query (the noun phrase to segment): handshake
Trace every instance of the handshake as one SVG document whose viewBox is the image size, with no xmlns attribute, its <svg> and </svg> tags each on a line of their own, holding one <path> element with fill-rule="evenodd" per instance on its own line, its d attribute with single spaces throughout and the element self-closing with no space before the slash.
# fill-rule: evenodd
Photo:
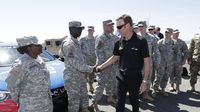
<svg viewBox="0 0 200 112">
<path fill-rule="evenodd" d="M 103 70 L 101 65 L 97 66 L 99 65 L 94 65 L 93 68 L 93 73 L 98 73 L 102 71 Z"/>
</svg>

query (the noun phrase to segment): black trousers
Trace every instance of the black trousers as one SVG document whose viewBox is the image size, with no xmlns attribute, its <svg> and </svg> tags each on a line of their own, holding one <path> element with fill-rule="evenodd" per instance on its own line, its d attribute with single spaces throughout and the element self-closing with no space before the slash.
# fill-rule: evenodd
<svg viewBox="0 0 200 112">
<path fill-rule="evenodd" d="M 129 99 L 132 106 L 132 111 L 135 112 L 139 112 L 139 89 L 142 81 L 142 77 L 130 77 L 123 80 L 121 80 L 121 79 L 117 77 L 117 93 L 118 101 L 116 107 L 116 112 L 123 112 L 125 111 L 125 107 L 126 95 L 128 91 L 129 93 Z"/>
</svg>

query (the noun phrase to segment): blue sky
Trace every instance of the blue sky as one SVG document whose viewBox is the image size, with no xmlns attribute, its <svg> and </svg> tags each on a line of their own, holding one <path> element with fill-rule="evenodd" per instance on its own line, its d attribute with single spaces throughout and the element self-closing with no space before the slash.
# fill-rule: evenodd
<svg viewBox="0 0 200 112">
<path fill-rule="evenodd" d="M 68 22 L 72 20 L 77 20 L 82 22 L 84 26 L 94 25 L 96 30 L 95 34 L 102 34 L 102 21 L 108 19 L 112 19 L 115 23 L 115 19 L 119 16 L 123 14 L 130 14 L 134 22 L 137 22 L 141 20 L 147 20 L 150 25 L 155 25 L 161 27 L 161 32 L 168 27 L 174 28 L 180 30 L 180 37 L 184 40 L 190 40 L 195 33 L 200 33 L 200 1 L 198 0 L 137 0 L 139 1 L 133 0 L 0 0 L 0 41 L 15 41 L 15 38 L 19 38 L 25 36 L 37 36 L 41 42 L 47 38 L 60 38 L 69 35 L 68 28 Z M 86 35 L 87 31 L 84 29 L 82 36 Z"/>
</svg>

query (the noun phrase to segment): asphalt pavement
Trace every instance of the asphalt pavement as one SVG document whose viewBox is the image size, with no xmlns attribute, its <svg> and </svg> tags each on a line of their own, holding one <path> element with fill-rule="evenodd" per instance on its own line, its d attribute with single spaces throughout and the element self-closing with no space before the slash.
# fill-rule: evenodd
<svg viewBox="0 0 200 112">
<path fill-rule="evenodd" d="M 161 95 L 158 92 L 157 96 L 154 101 L 150 102 L 148 102 L 142 99 L 140 99 L 140 111 L 143 112 L 200 112 L 200 76 L 198 76 L 198 78 L 196 86 L 196 92 L 188 92 L 186 91 L 190 88 L 189 79 L 191 77 L 183 77 L 182 79 L 182 83 L 180 86 L 181 93 L 180 94 L 176 94 L 176 92 L 169 92 L 169 83 L 168 85 L 166 89 L 166 90 L 169 94 L 168 98 Z M 99 103 L 99 109 L 103 112 L 115 112 L 115 106 L 114 104 L 110 104 L 106 102 L 106 96 L 104 95 Z M 131 108 L 132 108 L 129 102 L 128 96 L 127 96 L 125 108 L 126 106 L 126 108 L 125 112 L 131 112 Z M 90 104 L 91 106 L 91 102 L 90 100 Z"/>
</svg>

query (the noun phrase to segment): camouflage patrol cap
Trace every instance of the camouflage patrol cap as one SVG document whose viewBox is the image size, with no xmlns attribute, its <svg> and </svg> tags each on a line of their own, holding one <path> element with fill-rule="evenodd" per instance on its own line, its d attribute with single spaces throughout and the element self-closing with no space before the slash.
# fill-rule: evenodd
<svg viewBox="0 0 200 112">
<path fill-rule="evenodd" d="M 88 26 L 88 30 L 94 30 L 94 26 Z"/>
<path fill-rule="evenodd" d="M 32 44 L 37 45 L 38 45 L 38 40 L 36 36 L 27 36 L 29 37 L 17 38 L 16 39 L 16 40 L 18 44 L 19 47 L 30 45 Z"/>
<path fill-rule="evenodd" d="M 166 28 L 165 31 L 167 33 L 172 33 L 173 31 L 173 29 L 171 28 Z"/>
<path fill-rule="evenodd" d="M 139 28 L 141 26 L 147 27 L 146 21 L 139 21 L 138 24 Z"/>
<path fill-rule="evenodd" d="M 69 29 L 71 27 L 82 28 L 82 30 L 86 27 L 82 26 L 81 22 L 77 21 L 70 21 L 69 24 Z"/>
<path fill-rule="evenodd" d="M 174 30 L 173 29 L 173 33 L 180 33 L 178 29 Z"/>
<path fill-rule="evenodd" d="M 133 29 L 137 29 L 138 28 L 138 24 L 137 23 L 133 23 Z"/>
<path fill-rule="evenodd" d="M 155 28 L 155 26 L 154 25 L 150 25 L 148 28 L 148 30 L 154 30 Z"/>
<path fill-rule="evenodd" d="M 115 24 L 111 21 L 113 20 L 108 19 L 110 20 L 107 20 L 103 21 L 103 25 L 113 25 Z"/>
</svg>

